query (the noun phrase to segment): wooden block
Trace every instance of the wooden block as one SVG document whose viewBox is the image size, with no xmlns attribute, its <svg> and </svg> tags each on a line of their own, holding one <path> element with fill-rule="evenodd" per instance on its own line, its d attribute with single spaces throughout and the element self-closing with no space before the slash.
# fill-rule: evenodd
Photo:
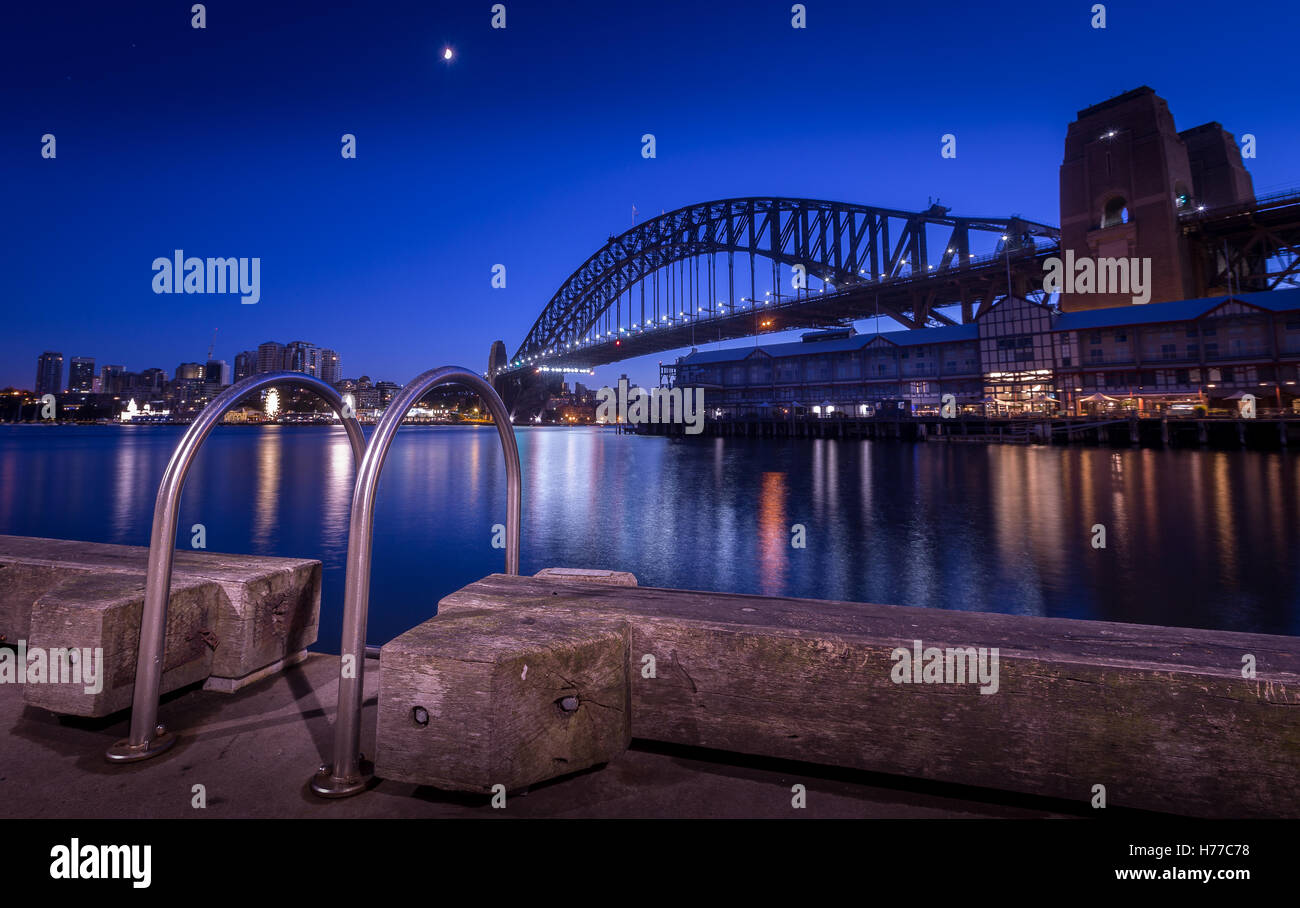
<svg viewBox="0 0 1300 908">
<path fill-rule="evenodd" d="M 178 549 L 173 557 L 173 602 L 177 585 L 208 581 L 217 584 L 220 604 L 207 629 L 216 648 L 212 660 L 213 689 L 234 691 L 260 676 L 268 666 L 289 664 L 317 639 L 322 566 L 315 560 L 229 554 Z M 43 594 L 60 588 L 68 579 L 123 575 L 143 584 L 148 552 L 146 547 L 0 535 L 0 631 L 12 644 L 27 637 L 34 605 Z M 99 602 L 92 590 L 90 601 Z"/>
<path fill-rule="evenodd" d="M 499 784 L 508 792 L 612 760 L 626 749 L 630 740 L 627 624 L 618 621 L 570 620 L 537 613 L 502 612 L 437 616 L 386 644 L 381 650 L 378 728 L 375 772 L 379 777 L 448 789 L 487 793 Z"/>
<path fill-rule="evenodd" d="M 637 581 L 635 575 L 629 572 L 587 569 L 565 568 L 545 568 L 532 576 L 539 578 L 572 581 L 603 583 L 624 586 L 637 586 Z"/>
<path fill-rule="evenodd" d="M 139 633 L 143 610 L 144 582 L 127 574 L 109 573 L 98 576 L 73 578 L 40 597 L 33 608 L 28 647 L 47 653 L 74 648 L 95 658 L 94 674 L 103 676 L 97 684 L 85 685 L 85 654 L 81 657 L 83 668 L 79 683 L 24 683 L 25 702 L 61 714 L 94 717 L 105 716 L 132 705 Z M 208 581 L 180 580 L 172 583 L 165 633 L 164 669 L 160 691 L 167 692 L 205 679 L 211 671 L 213 652 L 202 634 L 213 626 L 223 593 L 218 585 Z M 87 686 L 101 688 L 87 692 Z"/>
<path fill-rule="evenodd" d="M 722 594 L 492 575 L 441 600 L 440 617 L 497 612 L 575 620 L 625 620 L 630 628 L 632 734 L 637 737 L 1090 802 L 1093 784 L 1106 785 L 1108 804 L 1207 817 L 1300 817 L 1300 639 L 1292 637 L 879 605 Z M 926 648 L 999 648 L 998 692 L 983 695 L 978 684 L 894 683 L 892 653 L 920 639 Z M 1241 677 L 1245 655 L 1254 656 L 1257 678 Z M 653 676 L 643 668 L 653 656 Z"/>
<path fill-rule="evenodd" d="M 14 645 L 29 638 L 32 607 L 40 597 L 73 578 L 93 575 L 92 571 L 78 570 L 56 563 L 13 562 L 0 562 L 0 642 Z"/>
</svg>

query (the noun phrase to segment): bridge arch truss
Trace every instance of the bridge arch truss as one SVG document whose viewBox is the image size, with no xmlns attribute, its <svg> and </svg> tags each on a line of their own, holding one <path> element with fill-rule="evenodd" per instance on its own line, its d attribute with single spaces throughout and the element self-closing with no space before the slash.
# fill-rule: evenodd
<svg viewBox="0 0 1300 908">
<path fill-rule="evenodd" d="M 843 323 L 826 304 L 837 297 L 854 297 L 859 318 L 863 290 L 925 284 L 947 288 L 944 279 L 987 271 L 1004 257 L 1010 258 L 1057 248 L 1058 228 L 1017 218 L 957 217 L 937 203 L 921 213 L 815 199 L 750 197 L 718 200 L 687 206 L 644 221 L 608 241 L 564 281 L 544 309 L 506 368 L 515 369 L 537 364 L 617 359 L 622 341 L 654 330 L 670 345 L 669 330 L 699 326 L 706 337 L 739 336 L 796 326 Z M 945 291 L 921 296 L 876 293 L 876 313 L 909 327 L 955 323 L 936 309 L 981 295 L 963 284 L 960 292 Z M 982 233 L 998 247 L 992 255 L 976 255 L 971 241 Z M 780 325 L 749 316 L 765 305 L 785 314 Z M 806 281 L 803 287 L 792 286 L 796 265 L 805 268 Z M 769 289 L 758 299 L 759 258 Z"/>
</svg>

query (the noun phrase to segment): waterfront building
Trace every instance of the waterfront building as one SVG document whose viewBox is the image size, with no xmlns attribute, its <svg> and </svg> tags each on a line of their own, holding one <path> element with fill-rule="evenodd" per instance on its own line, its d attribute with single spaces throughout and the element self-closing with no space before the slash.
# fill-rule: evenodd
<svg viewBox="0 0 1300 908">
<path fill-rule="evenodd" d="M 38 365 L 35 383 L 35 391 L 37 395 L 52 394 L 59 394 L 62 390 L 63 356 L 61 352 L 46 351 L 38 357 Z"/>
<path fill-rule="evenodd" d="M 856 335 L 849 329 L 807 333 L 797 342 L 690 353 L 676 362 L 676 385 L 705 387 L 707 414 L 713 418 L 743 415 L 869 415 L 883 408 L 909 413 L 936 413 L 948 393 L 961 411 L 990 414 L 1090 412 L 1099 394 L 1117 406 L 1144 412 L 1189 412 L 1197 406 L 1228 408 L 1236 395 L 1252 393 L 1263 407 L 1291 408 L 1296 401 L 1300 346 L 1300 289 L 1068 312 L 1016 297 L 1002 301 L 969 324 Z"/>
</svg>

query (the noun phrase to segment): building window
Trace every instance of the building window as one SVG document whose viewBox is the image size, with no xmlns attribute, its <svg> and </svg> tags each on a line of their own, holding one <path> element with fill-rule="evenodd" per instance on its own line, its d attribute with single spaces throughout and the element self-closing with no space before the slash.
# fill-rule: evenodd
<svg viewBox="0 0 1300 908">
<path fill-rule="evenodd" d="M 1164 344 L 1161 346 L 1162 358 L 1166 360 L 1172 360 L 1176 359 L 1176 344 Z"/>
<path fill-rule="evenodd" d="M 1098 332 L 1092 334 L 1090 338 L 1090 343 L 1095 345 L 1096 344 L 1102 344 L 1102 335 Z"/>
<path fill-rule="evenodd" d="M 1106 228 L 1128 223 L 1130 219 L 1126 201 L 1123 197 L 1117 196 L 1107 202 L 1104 211 L 1101 227 Z"/>
</svg>

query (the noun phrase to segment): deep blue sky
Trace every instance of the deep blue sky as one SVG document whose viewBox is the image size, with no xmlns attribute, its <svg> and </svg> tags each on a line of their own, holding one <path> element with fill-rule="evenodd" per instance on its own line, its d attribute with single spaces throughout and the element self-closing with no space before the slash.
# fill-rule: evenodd
<svg viewBox="0 0 1300 908">
<path fill-rule="evenodd" d="M 492 30 L 489 0 L 332 5 L 218 2 L 207 3 L 207 30 L 190 28 L 190 2 L 9 7 L 1 39 L 0 152 L 4 205 L 5 330 L 0 336 L 0 385 L 32 386 L 37 355 L 47 348 L 137 370 L 203 359 L 214 327 L 219 359 L 273 340 L 308 340 L 341 352 L 345 374 L 404 382 L 427 367 L 451 363 L 484 370 L 491 341 L 501 338 L 512 353 L 558 285 L 612 234 L 630 227 L 634 203 L 644 217 L 709 198 L 769 194 L 827 198 L 915 210 L 937 195 L 956 212 L 1058 222 L 1057 176 L 1066 126 L 1077 110 L 1145 83 L 1168 100 L 1180 130 L 1209 120 L 1258 136 L 1259 158 L 1247 163 L 1258 191 L 1300 185 L 1300 130 L 1293 56 L 1284 50 L 1300 17 L 1294 5 L 1186 1 L 1109 3 L 1106 30 L 1089 27 L 1091 2 L 808 3 L 808 29 L 790 28 L 790 2 L 507 2 L 508 28 Z M 262 301 L 242 306 L 236 296 L 153 294 L 151 262 L 179 247 L 196 256 L 261 257 Z M 600 384 L 625 371 L 650 381 L 652 365 L 632 363 L 597 370 Z M 951 131 L 959 140 L 956 160 L 940 159 L 939 137 Z M 57 135 L 58 159 L 40 158 L 40 135 Z M 340 158 L 340 135 L 357 135 L 358 159 Z M 490 289 L 491 266 L 508 266 L 508 289 Z M 642 159 L 640 136 L 656 134 L 658 158 Z"/>
</svg>

